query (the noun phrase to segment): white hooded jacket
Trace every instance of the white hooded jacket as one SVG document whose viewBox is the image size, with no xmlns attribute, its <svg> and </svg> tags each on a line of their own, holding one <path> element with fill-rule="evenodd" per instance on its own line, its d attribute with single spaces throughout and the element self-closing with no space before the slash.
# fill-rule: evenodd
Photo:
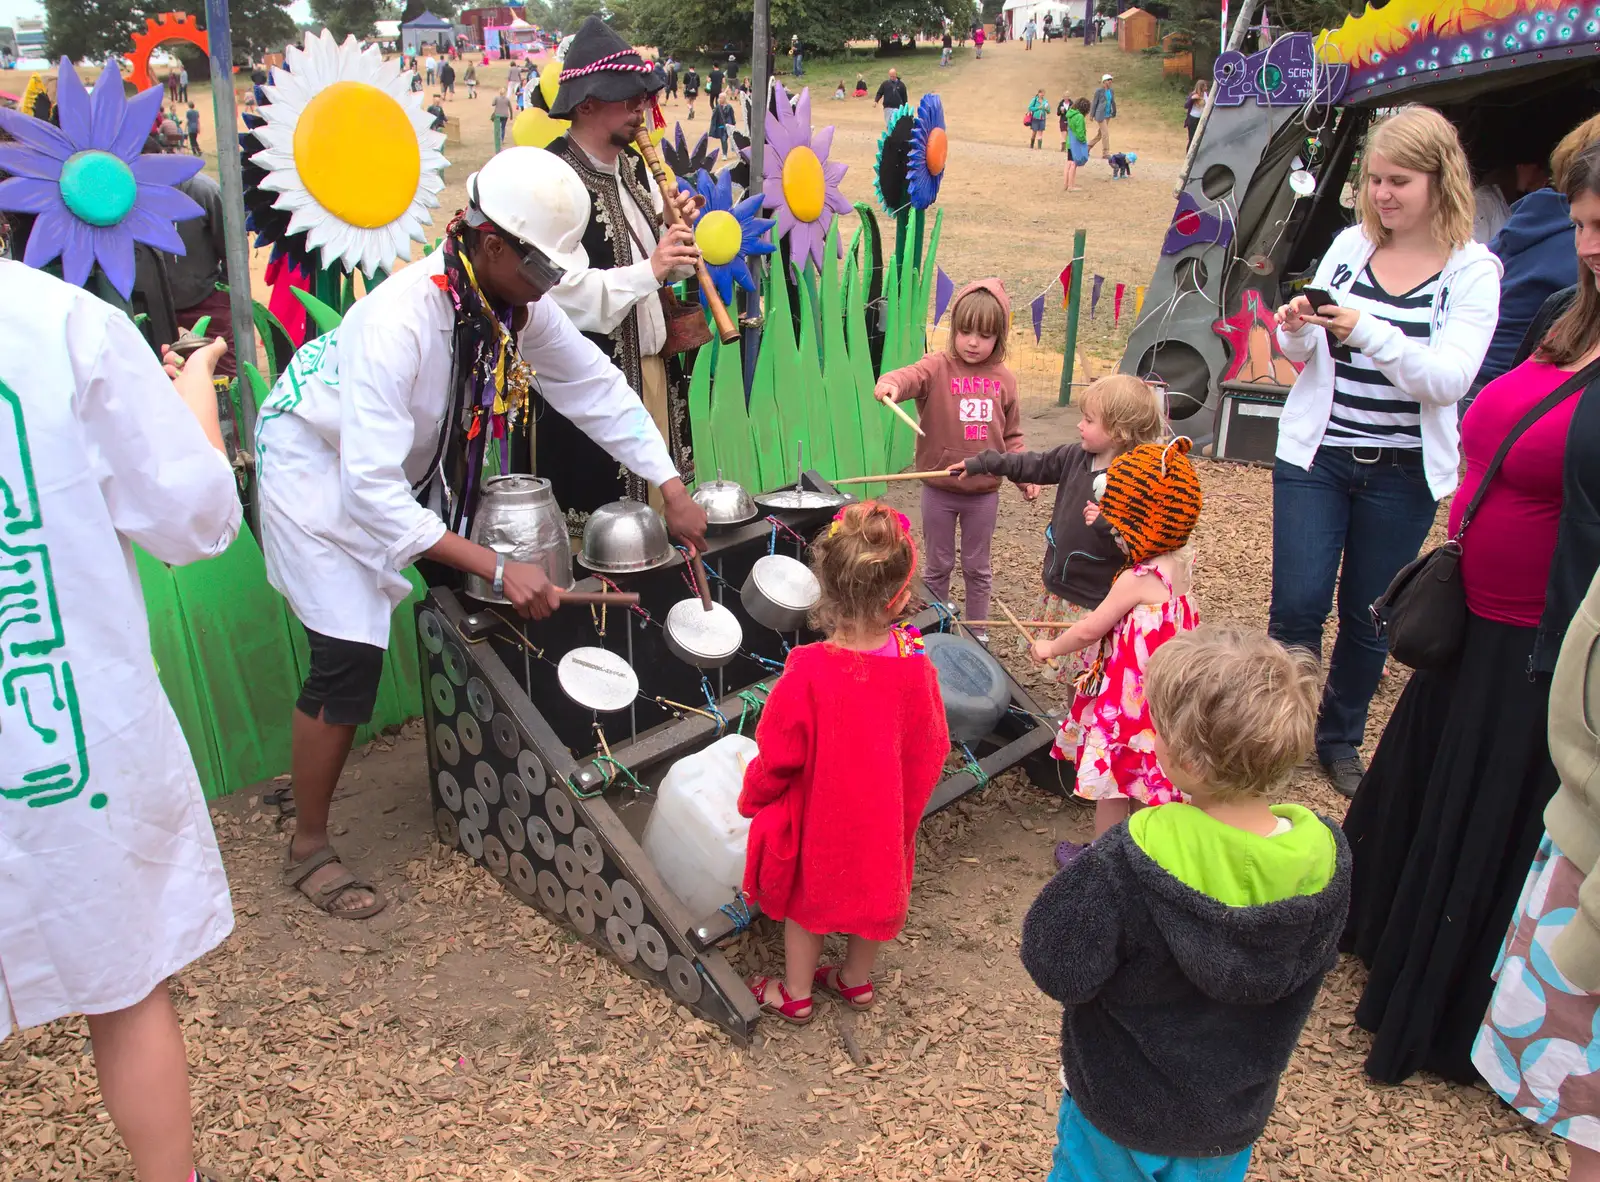
<svg viewBox="0 0 1600 1182">
<path fill-rule="evenodd" d="M 1455 405 L 1468 392 L 1492 338 L 1498 317 L 1501 262 L 1481 243 L 1471 242 L 1453 251 L 1444 267 L 1427 342 L 1409 338 L 1397 327 L 1370 314 L 1361 316 L 1346 343 L 1366 356 L 1401 393 L 1419 402 L 1424 467 L 1430 491 L 1437 500 L 1449 495 L 1457 487 L 1459 462 L 1459 416 Z M 1334 367 L 1327 331 L 1309 323 L 1292 332 L 1279 327 L 1276 340 L 1287 359 L 1307 363 L 1289 393 L 1279 424 L 1276 457 L 1308 471 L 1327 427 L 1333 403 Z M 1375 248 L 1359 224 L 1340 233 L 1318 265 L 1312 284 L 1336 295 L 1348 289 L 1369 262 Z"/>
</svg>

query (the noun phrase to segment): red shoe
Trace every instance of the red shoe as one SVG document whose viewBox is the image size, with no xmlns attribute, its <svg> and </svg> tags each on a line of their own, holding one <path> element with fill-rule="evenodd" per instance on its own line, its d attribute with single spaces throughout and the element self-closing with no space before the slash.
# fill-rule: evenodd
<svg viewBox="0 0 1600 1182">
<path fill-rule="evenodd" d="M 871 1008 L 875 1001 L 875 993 L 870 980 L 853 987 L 843 985 L 840 975 L 841 971 L 840 966 L 820 966 L 814 974 L 814 989 L 822 989 L 839 997 L 854 1009 L 863 1010 Z"/>
<path fill-rule="evenodd" d="M 763 1012 L 769 1012 L 789 1023 L 798 1026 L 808 1024 L 814 1016 L 814 1004 L 811 998 L 794 999 L 788 993 L 784 982 L 778 978 L 763 975 L 751 978 L 747 983 Z M 769 985 L 775 985 L 782 1000 L 779 1005 L 766 1000 Z"/>
</svg>

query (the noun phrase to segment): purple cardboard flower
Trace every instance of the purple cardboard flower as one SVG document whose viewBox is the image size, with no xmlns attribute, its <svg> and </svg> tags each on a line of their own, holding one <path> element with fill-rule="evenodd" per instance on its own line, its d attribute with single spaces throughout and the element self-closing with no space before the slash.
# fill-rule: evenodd
<svg viewBox="0 0 1600 1182">
<path fill-rule="evenodd" d="M 798 270 L 810 258 L 821 268 L 828 231 L 836 215 L 849 213 L 854 207 L 838 188 L 848 166 L 827 160 L 835 129 L 830 126 L 812 135 L 809 89 L 803 90 L 793 108 L 783 84 L 775 82 L 776 108 L 766 114 L 767 153 L 764 159 L 764 181 L 762 193 L 765 207 L 777 211 L 777 236 L 789 238 L 791 261 Z"/>
<path fill-rule="evenodd" d="M 87 92 L 68 59 L 60 60 L 58 95 L 60 128 L 15 111 L 0 109 L 0 127 L 18 142 L 0 145 L 0 170 L 13 175 L 0 182 L 0 210 L 36 215 L 23 262 L 39 268 L 60 257 L 65 281 L 82 287 L 97 262 L 124 300 L 132 294 L 135 241 L 172 253 L 184 254 L 184 246 L 172 223 L 204 214 L 200 206 L 176 187 L 203 167 L 200 157 L 140 153 L 160 111 L 162 88 L 154 86 L 127 100 L 115 61 L 108 62 L 92 92 Z"/>
</svg>

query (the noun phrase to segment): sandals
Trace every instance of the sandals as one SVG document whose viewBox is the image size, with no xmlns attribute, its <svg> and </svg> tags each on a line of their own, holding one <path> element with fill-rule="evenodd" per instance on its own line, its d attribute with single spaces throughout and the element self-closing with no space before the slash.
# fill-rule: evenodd
<svg viewBox="0 0 1600 1182">
<path fill-rule="evenodd" d="M 814 1017 L 815 1008 L 812 998 L 795 999 L 790 996 L 781 978 L 762 975 L 750 979 L 747 983 L 763 1012 L 772 1013 L 791 1025 L 802 1026 L 808 1024 Z M 775 1004 L 766 1000 L 769 985 L 776 985 L 782 1003 Z"/>
<path fill-rule="evenodd" d="M 287 849 L 283 878 L 285 885 L 298 891 L 326 914 L 339 918 L 358 920 L 375 916 L 387 906 L 387 900 L 383 893 L 373 885 L 357 878 L 341 863 L 337 853 L 330 844 L 298 863 L 293 860 L 291 840 Z M 373 902 L 360 908 L 340 909 L 333 906 L 341 896 L 352 890 L 367 891 L 373 896 Z M 331 863 L 338 864 L 340 872 L 327 884 L 312 891 L 304 885 L 316 872 Z"/>
<path fill-rule="evenodd" d="M 280 789 L 263 793 L 261 797 L 262 806 L 276 808 L 277 812 L 275 823 L 279 832 L 284 832 L 291 827 L 286 823 L 295 819 L 297 812 L 292 786 L 285 783 Z"/>
<path fill-rule="evenodd" d="M 842 983 L 840 966 L 824 965 L 815 970 L 812 987 L 832 993 L 856 1010 L 865 1010 L 871 1008 L 875 1001 L 875 993 L 872 983 L 868 980 L 857 986 L 846 986 Z"/>
</svg>

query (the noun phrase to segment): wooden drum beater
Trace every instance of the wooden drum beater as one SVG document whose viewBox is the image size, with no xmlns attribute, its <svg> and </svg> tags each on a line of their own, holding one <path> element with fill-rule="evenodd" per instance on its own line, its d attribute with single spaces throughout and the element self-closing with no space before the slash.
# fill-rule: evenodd
<svg viewBox="0 0 1600 1182">
<path fill-rule="evenodd" d="M 635 142 L 662 195 L 669 225 L 686 224 L 677 210 L 677 194 L 646 126 L 641 126 L 635 134 Z M 696 277 L 722 344 L 729 344 L 739 339 L 739 329 L 719 295 L 704 260 L 700 259 L 695 264 Z"/>
</svg>

